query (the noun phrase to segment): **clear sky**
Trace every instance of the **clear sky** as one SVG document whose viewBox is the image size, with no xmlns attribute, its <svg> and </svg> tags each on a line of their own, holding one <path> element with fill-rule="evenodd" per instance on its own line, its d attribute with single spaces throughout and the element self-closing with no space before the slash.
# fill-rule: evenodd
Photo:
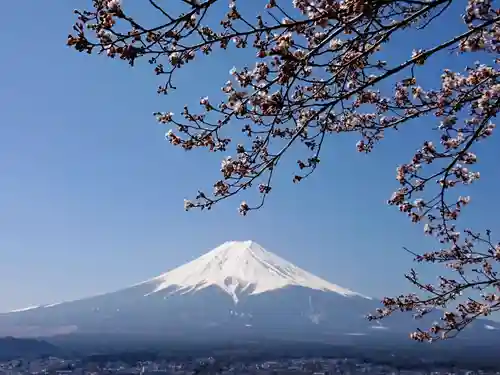
<svg viewBox="0 0 500 375">
<path fill-rule="evenodd" d="M 169 97 L 158 97 L 155 90 L 159 82 L 146 64 L 133 69 L 123 62 L 77 53 L 64 45 L 74 19 L 72 9 L 89 2 L 45 0 L 24 2 L 10 1 L 2 4 L 2 48 L 0 52 L 0 274 L 0 311 L 82 297 L 123 287 L 157 275 L 198 256 L 227 240 L 255 240 L 267 249 L 330 281 L 368 295 L 379 296 L 410 291 L 402 275 L 411 265 L 411 257 L 401 249 L 403 245 L 418 251 L 435 243 L 423 238 L 421 227 L 413 225 L 394 208 L 384 204 L 396 187 L 395 170 L 398 163 L 406 162 L 422 141 L 422 130 L 432 126 L 427 122 L 416 123 L 391 136 L 370 156 L 355 152 L 355 138 L 344 136 L 331 138 L 317 173 L 300 185 L 292 185 L 294 156 L 278 177 L 275 188 L 265 208 L 244 218 L 237 214 L 238 200 L 231 200 L 208 212 L 183 212 L 183 199 L 192 197 L 200 187 L 209 189 L 217 177 L 221 155 L 209 155 L 203 151 L 186 153 L 169 145 L 163 138 L 167 128 L 156 123 L 151 113 L 160 109 L 179 112 L 183 104 L 197 102 L 200 97 L 216 92 L 227 79 L 230 67 L 243 64 L 230 52 L 200 61 L 177 77 L 179 91 Z M 497 134 L 479 154 L 483 179 L 472 191 L 473 203 L 466 216 L 476 229 L 499 229 L 499 138 Z M 460 28 L 460 23 L 450 18 L 441 22 L 418 38 L 396 40 L 389 54 L 409 54 L 412 49 L 427 46 L 431 36 L 445 39 Z M 460 67 L 450 54 L 432 63 Z M 431 276 L 436 269 L 423 271 Z"/>
</svg>

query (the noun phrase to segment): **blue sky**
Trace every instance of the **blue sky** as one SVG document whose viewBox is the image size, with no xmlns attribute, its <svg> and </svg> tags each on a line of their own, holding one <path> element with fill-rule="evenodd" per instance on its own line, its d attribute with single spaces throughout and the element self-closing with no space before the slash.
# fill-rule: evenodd
<svg viewBox="0 0 500 375">
<path fill-rule="evenodd" d="M 307 182 L 292 185 L 294 157 L 278 176 L 274 190 L 265 208 L 244 218 L 237 214 L 238 199 L 225 202 L 210 212 L 183 212 L 183 199 L 192 197 L 200 187 L 209 189 L 218 174 L 220 157 L 201 152 L 186 153 L 169 145 L 163 138 L 167 128 L 156 123 L 151 113 L 160 110 L 179 112 L 183 104 L 197 102 L 199 98 L 218 90 L 228 77 L 228 70 L 241 61 L 230 53 L 218 53 L 215 57 L 200 61 L 177 77 L 178 92 L 169 97 L 158 97 L 155 92 L 159 82 L 146 64 L 133 69 L 122 62 L 77 53 L 64 45 L 74 19 L 72 9 L 87 1 L 31 1 L 28 7 L 16 1 L 3 4 L 3 47 L 0 51 L 1 84 L 0 139 L 0 311 L 76 298 L 113 290 L 149 278 L 192 259 L 227 240 L 253 239 L 269 250 L 330 281 L 368 295 L 383 296 L 411 290 L 402 275 L 411 265 L 411 258 L 401 248 L 405 245 L 418 252 L 435 243 L 422 236 L 422 228 L 411 224 L 398 210 L 384 204 L 396 187 L 395 170 L 398 163 L 407 161 L 422 141 L 422 131 L 432 125 L 426 122 L 417 123 L 392 135 L 370 156 L 355 152 L 355 138 L 343 136 L 330 138 L 321 167 Z M 497 230 L 500 204 L 496 198 L 500 180 L 496 162 L 499 158 L 499 141 L 496 135 L 479 155 L 483 180 L 471 190 L 474 204 L 469 208 L 466 219 L 478 229 L 486 227 Z M 449 18 L 418 38 L 395 41 L 389 53 L 398 55 L 429 44 L 431 34 L 445 37 L 461 26 Z M 456 63 L 456 59 L 446 55 L 435 61 L 436 66 Z M 437 268 L 423 270 L 432 278 Z"/>
</svg>

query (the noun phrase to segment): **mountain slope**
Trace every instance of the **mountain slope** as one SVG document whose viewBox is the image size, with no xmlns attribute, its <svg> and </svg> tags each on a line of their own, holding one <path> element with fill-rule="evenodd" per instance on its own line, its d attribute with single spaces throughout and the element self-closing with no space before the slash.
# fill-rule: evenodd
<svg viewBox="0 0 500 375">
<path fill-rule="evenodd" d="M 379 335 L 386 332 L 407 334 L 419 325 L 429 325 L 432 321 L 415 322 L 405 313 L 378 324 L 367 321 L 364 316 L 378 307 L 380 302 L 324 280 L 267 251 L 253 241 L 227 242 L 193 261 L 149 280 L 115 292 L 75 301 L 32 308 L 7 314 L 0 315 L 0 335 L 5 334 L 21 336 L 44 336 L 71 333 L 158 335 L 162 337 L 204 339 L 212 340 L 225 338 L 268 337 L 315 339 L 338 335 Z M 425 318 L 436 320 L 435 315 Z"/>
</svg>

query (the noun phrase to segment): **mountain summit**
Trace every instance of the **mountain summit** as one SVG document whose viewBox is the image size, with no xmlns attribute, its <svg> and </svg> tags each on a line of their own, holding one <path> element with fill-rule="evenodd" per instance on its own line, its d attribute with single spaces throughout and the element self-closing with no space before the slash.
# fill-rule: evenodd
<svg viewBox="0 0 500 375">
<path fill-rule="evenodd" d="M 186 264 L 143 283 L 156 285 L 151 294 L 174 287 L 173 293 L 185 293 L 194 292 L 212 286 L 218 287 L 231 296 L 235 303 L 239 302 L 238 294 L 243 293 L 254 295 L 291 286 L 299 286 L 316 290 L 335 292 L 344 296 L 356 296 L 370 298 L 328 282 L 304 270 L 268 251 L 255 242 L 251 241 L 229 241 L 198 258 Z"/>
<path fill-rule="evenodd" d="M 68 334 L 125 335 L 152 336 L 176 340 L 206 340 L 213 342 L 220 340 L 238 340 L 266 338 L 320 340 L 351 336 L 380 335 L 385 332 L 404 336 L 419 326 L 433 324 L 426 319 L 438 320 L 441 314 L 427 314 L 423 320 L 415 321 L 409 314 L 399 314 L 378 324 L 368 321 L 365 316 L 380 306 L 380 302 L 324 280 L 300 268 L 268 251 L 253 241 L 229 241 L 190 262 L 154 278 L 114 292 L 63 303 L 40 306 L 0 315 L 0 335 L 35 337 Z M 479 327 L 481 333 L 497 331 L 483 328 L 485 323 Z M 488 322 L 488 326 L 496 327 L 496 322 Z"/>
</svg>

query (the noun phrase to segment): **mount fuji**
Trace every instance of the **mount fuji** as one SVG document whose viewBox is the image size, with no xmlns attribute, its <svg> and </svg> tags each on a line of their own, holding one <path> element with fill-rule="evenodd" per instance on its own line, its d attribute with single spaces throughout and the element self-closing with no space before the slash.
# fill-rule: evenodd
<svg viewBox="0 0 500 375">
<path fill-rule="evenodd" d="M 173 270 L 148 280 L 114 292 L 63 303 L 32 307 L 0 315 L 0 335 L 24 337 L 72 334 L 121 334 L 151 336 L 160 336 L 166 338 L 220 339 L 270 337 L 297 339 L 324 339 L 328 337 L 343 335 L 379 335 L 388 332 L 406 335 L 418 326 L 426 326 L 433 321 L 415 321 L 407 314 L 398 314 L 379 324 L 368 321 L 365 316 L 381 305 L 379 301 L 321 279 L 268 251 L 253 241 L 231 241 L 223 244 L 202 256 Z M 477 325 L 484 332 L 494 332 L 496 325 L 493 321 Z"/>
</svg>

